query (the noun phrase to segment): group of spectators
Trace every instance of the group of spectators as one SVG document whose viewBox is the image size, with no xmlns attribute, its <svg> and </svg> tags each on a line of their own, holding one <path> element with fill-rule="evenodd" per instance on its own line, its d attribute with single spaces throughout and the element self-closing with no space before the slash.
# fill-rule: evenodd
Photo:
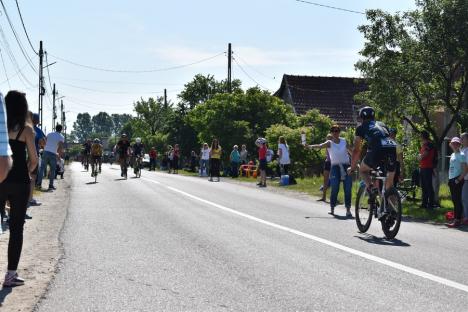
<svg viewBox="0 0 468 312">
<path fill-rule="evenodd" d="M 8 209 L 8 223 L 10 233 L 8 247 L 8 266 L 3 285 L 5 287 L 19 286 L 24 284 L 24 280 L 18 276 L 17 271 L 23 244 L 23 231 L 28 207 L 40 204 L 33 197 L 33 192 L 35 187 L 42 190 L 42 181 L 46 173 L 46 166 L 50 165 L 49 178 L 49 186 L 47 190 L 55 190 L 54 182 L 57 160 L 63 153 L 64 138 L 61 134 L 62 128 L 61 124 L 56 126 L 56 131 L 46 135 L 38 128 L 39 116 L 30 112 L 25 94 L 18 91 L 9 91 L 5 98 L 0 92 L 0 206 L 2 227 Z"/>
</svg>

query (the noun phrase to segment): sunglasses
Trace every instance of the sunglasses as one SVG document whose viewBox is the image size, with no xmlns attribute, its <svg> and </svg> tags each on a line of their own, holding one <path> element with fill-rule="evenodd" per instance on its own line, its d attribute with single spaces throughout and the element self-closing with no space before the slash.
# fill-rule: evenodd
<svg viewBox="0 0 468 312">
<path fill-rule="evenodd" d="M 334 129 L 330 132 L 335 133 L 339 133 L 340 131 L 340 129 Z"/>
</svg>

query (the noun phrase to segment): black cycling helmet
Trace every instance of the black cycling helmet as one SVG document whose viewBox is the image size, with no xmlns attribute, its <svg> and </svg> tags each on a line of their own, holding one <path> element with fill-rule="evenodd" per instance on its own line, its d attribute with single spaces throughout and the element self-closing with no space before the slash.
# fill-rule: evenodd
<svg viewBox="0 0 468 312">
<path fill-rule="evenodd" d="M 374 119 L 375 117 L 375 111 L 372 107 L 368 106 L 364 107 L 359 110 L 359 117 L 363 119 Z"/>
</svg>

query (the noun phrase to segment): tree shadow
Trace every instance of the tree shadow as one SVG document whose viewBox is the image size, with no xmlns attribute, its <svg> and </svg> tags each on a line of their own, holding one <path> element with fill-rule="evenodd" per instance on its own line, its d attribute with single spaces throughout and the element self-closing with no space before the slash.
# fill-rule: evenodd
<svg viewBox="0 0 468 312">
<path fill-rule="evenodd" d="M 389 239 L 377 237 L 373 235 L 369 234 L 361 234 L 364 236 L 359 236 L 355 235 L 354 237 L 356 237 L 368 243 L 380 245 L 390 246 L 405 247 L 410 247 L 411 245 L 398 239 Z"/>
<path fill-rule="evenodd" d="M 12 292 L 12 288 L 10 287 L 3 287 L 0 291 L 0 307 L 2 307 L 5 300 L 8 295 Z"/>
</svg>

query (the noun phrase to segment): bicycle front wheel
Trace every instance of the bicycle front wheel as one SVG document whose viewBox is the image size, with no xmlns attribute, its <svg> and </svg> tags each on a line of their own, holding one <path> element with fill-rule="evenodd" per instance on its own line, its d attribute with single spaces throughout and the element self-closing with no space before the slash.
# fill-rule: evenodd
<svg viewBox="0 0 468 312">
<path fill-rule="evenodd" d="M 373 210 L 369 199 L 369 195 L 367 191 L 365 186 L 361 186 L 358 191 L 355 208 L 355 217 L 356 223 L 360 233 L 364 233 L 368 230 L 371 224 L 373 216 Z"/>
<path fill-rule="evenodd" d="M 395 238 L 399 230 L 401 222 L 402 214 L 401 199 L 399 194 L 396 188 L 392 188 L 387 191 L 385 195 L 386 207 L 388 213 L 381 221 L 382 229 L 387 239 L 391 239 Z"/>
</svg>

